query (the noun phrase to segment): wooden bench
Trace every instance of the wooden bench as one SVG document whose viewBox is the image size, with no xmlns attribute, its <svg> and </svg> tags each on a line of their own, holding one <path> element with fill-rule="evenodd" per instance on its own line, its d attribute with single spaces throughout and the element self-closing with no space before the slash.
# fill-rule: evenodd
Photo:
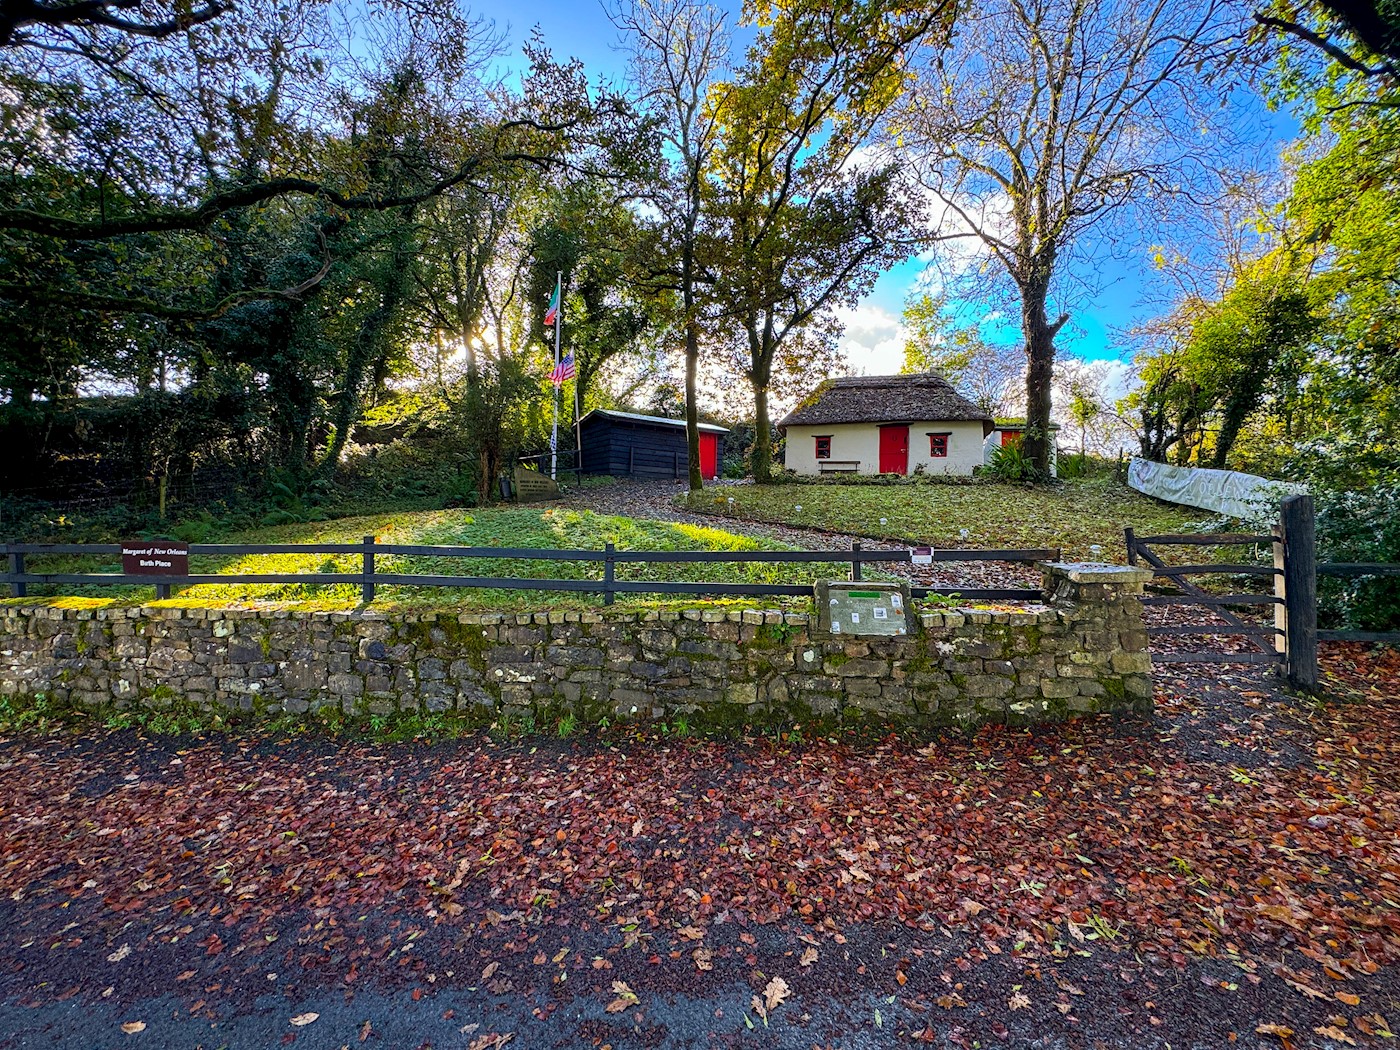
<svg viewBox="0 0 1400 1050">
<path fill-rule="evenodd" d="M 860 461 L 817 460 L 819 474 L 840 473 L 856 473 L 860 465 Z"/>
</svg>

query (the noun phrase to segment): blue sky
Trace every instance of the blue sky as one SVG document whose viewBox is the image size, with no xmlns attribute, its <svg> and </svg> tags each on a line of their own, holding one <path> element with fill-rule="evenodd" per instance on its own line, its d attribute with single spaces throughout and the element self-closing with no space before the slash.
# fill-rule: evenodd
<svg viewBox="0 0 1400 1050">
<path fill-rule="evenodd" d="M 1131 351 L 1120 333 L 1164 310 L 1163 280 L 1148 261 L 1148 244 L 1121 246 L 1114 252 L 1096 252 L 1091 241 L 1081 244 L 1075 264 L 1083 270 L 1069 284 L 1079 289 L 1063 306 L 1073 318 L 1058 340 L 1062 352 L 1088 360 L 1116 360 Z M 617 48 L 618 33 L 597 1 L 541 0 L 527 6 L 500 0 L 485 0 L 472 5 L 473 12 L 493 21 L 506 35 L 512 49 L 509 65 L 518 63 L 519 46 L 537 23 L 556 56 L 581 58 L 591 76 L 621 76 L 626 59 Z M 859 306 L 843 313 L 847 322 L 846 349 L 856 370 L 869 373 L 898 371 L 903 334 L 899 322 L 905 299 L 925 268 L 921 261 L 910 260 L 886 272 Z M 1241 89 L 1232 100 L 1235 122 L 1259 157 L 1275 159 L 1299 128 L 1287 113 L 1270 112 L 1253 93 Z M 960 325 L 979 324 L 984 338 L 994 342 L 1015 343 L 1021 339 L 1014 309 L 998 310 L 995 305 L 969 301 L 955 304 L 954 319 Z"/>
</svg>

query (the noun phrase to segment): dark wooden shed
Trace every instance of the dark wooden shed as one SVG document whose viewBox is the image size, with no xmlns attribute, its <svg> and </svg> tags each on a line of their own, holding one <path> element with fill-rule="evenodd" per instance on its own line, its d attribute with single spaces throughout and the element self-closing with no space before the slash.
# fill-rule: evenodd
<svg viewBox="0 0 1400 1050">
<path fill-rule="evenodd" d="M 687 476 L 689 465 L 684 420 L 594 408 L 580 420 L 582 451 L 582 470 L 583 474 L 678 479 Z M 700 423 L 699 427 L 701 468 L 703 476 L 709 479 L 717 476 L 719 464 L 719 438 L 728 430 L 712 424 Z"/>
</svg>

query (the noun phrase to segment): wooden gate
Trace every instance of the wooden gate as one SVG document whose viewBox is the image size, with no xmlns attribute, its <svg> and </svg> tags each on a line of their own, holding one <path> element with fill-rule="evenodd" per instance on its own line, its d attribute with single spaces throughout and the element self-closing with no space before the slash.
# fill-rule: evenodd
<svg viewBox="0 0 1400 1050">
<path fill-rule="evenodd" d="M 1179 588 L 1176 594 L 1154 594 L 1143 599 L 1147 606 L 1181 606 L 1209 610 L 1225 624 L 1190 623 L 1148 628 L 1150 637 L 1241 636 L 1249 639 L 1254 652 L 1175 651 L 1152 654 L 1155 663 L 1253 663 L 1277 666 L 1292 686 L 1313 690 L 1319 682 L 1318 640 L 1400 643 L 1400 632 L 1334 629 L 1318 630 L 1318 577 L 1400 576 L 1400 563 L 1317 563 L 1314 507 L 1311 495 L 1295 495 L 1282 500 L 1278 524 L 1269 535 L 1223 533 L 1137 536 L 1132 528 L 1124 529 L 1128 561 L 1136 566 L 1142 558 L 1158 577 L 1171 581 Z M 1220 564 L 1169 565 L 1152 549 L 1152 545 L 1219 546 L 1270 544 L 1273 564 Z M 1272 578 L 1272 593 L 1210 594 L 1187 577 L 1210 574 Z M 1246 621 L 1236 611 L 1266 605 L 1274 607 L 1273 624 Z"/>
<path fill-rule="evenodd" d="M 1276 543 L 1276 536 L 1234 533 L 1138 535 L 1129 527 L 1124 532 L 1129 565 L 1147 564 L 1156 577 L 1172 582 L 1178 589 L 1178 594 L 1153 594 L 1144 598 L 1144 605 L 1184 607 L 1198 613 L 1209 612 L 1225 623 L 1187 623 L 1147 628 L 1150 638 L 1241 636 L 1250 641 L 1253 651 L 1239 652 L 1183 650 L 1153 653 L 1153 661 L 1159 663 L 1244 663 L 1281 665 L 1284 648 L 1277 643 L 1284 631 L 1279 625 L 1246 621 L 1237 611 L 1260 606 L 1280 606 L 1285 599 L 1276 593 L 1247 593 L 1211 594 L 1188 578 L 1207 574 L 1276 578 L 1282 568 L 1254 563 L 1169 565 L 1152 546 L 1252 546 Z"/>
</svg>

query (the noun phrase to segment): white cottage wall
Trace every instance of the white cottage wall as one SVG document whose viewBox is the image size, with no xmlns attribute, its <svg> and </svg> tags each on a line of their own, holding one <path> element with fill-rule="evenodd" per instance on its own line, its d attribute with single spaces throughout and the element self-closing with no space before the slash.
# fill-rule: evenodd
<svg viewBox="0 0 1400 1050">
<path fill-rule="evenodd" d="M 983 425 L 981 421 L 929 421 L 909 424 L 909 444 L 908 471 L 912 474 L 920 465 L 927 474 L 970 475 L 983 461 Z M 856 461 L 858 474 L 879 474 L 879 423 L 849 423 L 847 424 L 791 425 L 786 428 L 785 466 L 796 473 L 814 476 L 820 472 L 815 453 L 815 437 L 831 436 L 831 463 Z M 948 434 L 948 456 L 937 458 L 930 456 L 930 433 Z"/>
</svg>

